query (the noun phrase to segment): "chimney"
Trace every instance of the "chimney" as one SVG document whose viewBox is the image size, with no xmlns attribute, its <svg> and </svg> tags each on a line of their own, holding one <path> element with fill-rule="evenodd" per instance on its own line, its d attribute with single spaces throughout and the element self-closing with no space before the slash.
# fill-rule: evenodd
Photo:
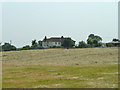
<svg viewBox="0 0 120 90">
<path fill-rule="evenodd" d="M 44 40 L 46 40 L 48 38 L 45 36 Z"/>
<path fill-rule="evenodd" d="M 65 37 L 61 36 L 61 40 L 62 39 Z"/>
</svg>

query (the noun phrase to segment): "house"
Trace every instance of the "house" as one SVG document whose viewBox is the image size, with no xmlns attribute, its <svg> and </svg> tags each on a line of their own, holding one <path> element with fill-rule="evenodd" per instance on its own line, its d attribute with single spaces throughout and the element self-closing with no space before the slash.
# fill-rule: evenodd
<svg viewBox="0 0 120 90">
<path fill-rule="evenodd" d="M 61 47 L 62 45 L 63 40 L 64 42 L 64 37 L 63 36 L 59 37 L 55 37 L 47 38 L 46 35 L 42 42 L 42 47 L 45 48 L 51 48 L 55 46 L 57 47 Z M 72 41 L 75 43 L 75 41 L 73 39 Z"/>
<path fill-rule="evenodd" d="M 110 43 L 111 44 L 114 46 L 120 46 L 120 41 L 114 41 L 106 43 L 107 47 Z"/>
</svg>

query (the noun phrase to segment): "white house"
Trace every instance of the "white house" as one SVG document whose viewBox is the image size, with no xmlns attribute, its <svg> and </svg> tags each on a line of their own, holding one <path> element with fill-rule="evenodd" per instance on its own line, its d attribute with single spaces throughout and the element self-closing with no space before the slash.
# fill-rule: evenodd
<svg viewBox="0 0 120 90">
<path fill-rule="evenodd" d="M 58 46 L 61 47 L 62 43 L 64 39 L 64 37 L 63 36 L 59 37 L 55 37 L 47 38 L 46 35 L 42 42 L 42 47 L 46 48 L 50 48 L 54 46 Z M 75 43 L 74 39 L 73 42 Z"/>
</svg>

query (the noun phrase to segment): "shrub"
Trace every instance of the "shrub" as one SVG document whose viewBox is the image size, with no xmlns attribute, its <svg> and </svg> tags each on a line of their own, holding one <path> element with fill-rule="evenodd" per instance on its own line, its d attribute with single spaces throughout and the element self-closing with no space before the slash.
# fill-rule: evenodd
<svg viewBox="0 0 120 90">
<path fill-rule="evenodd" d="M 32 48 L 28 45 L 24 46 L 21 50 L 28 50 Z"/>
<path fill-rule="evenodd" d="M 63 40 L 62 45 L 64 48 L 72 48 L 74 45 L 75 47 L 75 45 L 72 39 L 70 38 L 64 38 L 64 42 Z"/>
<path fill-rule="evenodd" d="M 51 47 L 54 48 L 56 48 L 56 46 Z"/>
<path fill-rule="evenodd" d="M 81 48 L 86 48 L 87 46 L 87 44 L 83 41 L 79 42 L 79 43 L 78 47 Z"/>
<path fill-rule="evenodd" d="M 106 43 L 106 46 L 108 47 L 112 47 L 115 46 L 111 43 Z"/>
</svg>

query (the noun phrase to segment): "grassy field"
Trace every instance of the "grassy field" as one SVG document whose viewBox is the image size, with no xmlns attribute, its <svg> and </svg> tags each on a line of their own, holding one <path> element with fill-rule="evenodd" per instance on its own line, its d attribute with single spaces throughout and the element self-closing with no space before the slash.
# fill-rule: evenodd
<svg viewBox="0 0 120 90">
<path fill-rule="evenodd" d="M 2 56 L 3 58 L 2 67 L 3 71 L 3 75 L 2 86 L 4 88 L 117 88 L 118 86 L 118 48 L 85 48 L 83 49 L 45 49 L 37 50 L 15 51 L 3 52 Z"/>
</svg>

